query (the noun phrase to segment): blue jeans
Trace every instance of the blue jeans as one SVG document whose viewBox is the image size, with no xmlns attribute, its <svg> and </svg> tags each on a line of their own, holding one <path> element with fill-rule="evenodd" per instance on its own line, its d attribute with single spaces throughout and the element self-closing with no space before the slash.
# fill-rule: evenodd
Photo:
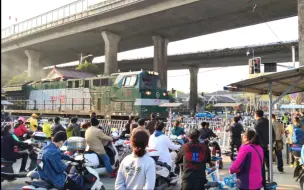
<svg viewBox="0 0 304 190">
<path fill-rule="evenodd" d="M 176 139 L 176 141 L 180 143 L 182 145 L 184 145 L 184 143 L 183 139 Z"/>
<path fill-rule="evenodd" d="M 99 155 L 99 156 L 103 162 L 106 168 L 107 172 L 111 174 L 113 170 L 111 165 L 109 156 L 106 154 L 101 154 L 103 155 Z"/>
</svg>

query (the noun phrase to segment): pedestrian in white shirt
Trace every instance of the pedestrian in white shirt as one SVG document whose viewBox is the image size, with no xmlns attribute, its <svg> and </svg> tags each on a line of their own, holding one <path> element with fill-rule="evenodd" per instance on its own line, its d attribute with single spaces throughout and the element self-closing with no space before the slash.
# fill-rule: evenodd
<svg viewBox="0 0 304 190">
<path fill-rule="evenodd" d="M 145 148 L 147 147 L 149 139 L 149 135 L 143 130 L 138 129 L 133 132 L 130 140 L 133 153 L 124 158 L 120 165 L 115 183 L 115 190 L 137 190 L 141 189 L 148 190 L 154 190 L 156 178 L 156 168 L 155 161 L 151 157 L 146 154 Z"/>
<path fill-rule="evenodd" d="M 169 149 L 175 151 L 173 150 L 178 150 L 180 147 L 180 145 L 177 145 L 172 142 L 168 136 L 163 133 L 163 128 L 164 130 L 165 124 L 162 122 L 157 122 L 155 126 L 155 132 L 151 135 L 150 136 L 149 143 L 148 147 L 156 150 L 159 152 L 160 156 L 158 160 L 159 161 L 165 163 L 167 163 L 171 168 L 171 176 L 173 177 L 175 176 L 173 173 L 175 169 L 175 165 L 174 161 L 177 155 L 175 152 L 169 152 Z"/>
</svg>

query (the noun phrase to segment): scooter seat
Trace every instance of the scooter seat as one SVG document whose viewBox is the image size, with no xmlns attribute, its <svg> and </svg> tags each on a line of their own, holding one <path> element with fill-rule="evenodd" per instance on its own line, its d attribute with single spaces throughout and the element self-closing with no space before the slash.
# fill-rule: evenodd
<svg viewBox="0 0 304 190">
<path fill-rule="evenodd" d="M 52 184 L 46 181 L 42 180 L 39 180 L 35 181 L 26 181 L 26 183 L 35 187 L 42 188 L 50 189 L 55 188 Z M 64 190 L 64 188 L 58 188 L 56 187 L 57 190 Z"/>
<path fill-rule="evenodd" d="M 27 177 L 27 173 L 9 173 L 1 172 L 1 176 L 3 177 L 10 178 L 16 178 L 14 177 L 19 178 Z"/>
<path fill-rule="evenodd" d="M 1 158 L 1 163 L 6 164 L 12 164 L 16 161 L 10 161 L 6 160 L 3 158 Z"/>
<path fill-rule="evenodd" d="M 217 182 L 209 182 L 204 185 L 205 189 L 213 188 L 216 187 L 220 187 L 220 184 Z"/>
</svg>

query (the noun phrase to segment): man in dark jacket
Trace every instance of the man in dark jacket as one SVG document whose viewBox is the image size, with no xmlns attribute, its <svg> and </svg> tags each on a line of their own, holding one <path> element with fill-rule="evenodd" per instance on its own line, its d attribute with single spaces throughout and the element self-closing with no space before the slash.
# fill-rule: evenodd
<svg viewBox="0 0 304 190">
<path fill-rule="evenodd" d="M 81 135 L 80 127 L 77 123 L 78 120 L 77 117 L 73 117 L 70 121 L 70 123 L 67 128 L 66 130 L 67 132 L 67 138 L 69 138 L 73 136 L 77 136 L 80 137 Z"/>
<path fill-rule="evenodd" d="M 57 116 L 54 120 L 55 123 L 51 126 L 51 137 L 54 137 L 57 132 L 61 131 L 66 132 L 66 130 L 60 123 L 60 118 L 58 117 Z"/>
<path fill-rule="evenodd" d="M 238 152 L 242 143 L 241 140 L 241 135 L 244 131 L 243 126 L 239 123 L 240 117 L 239 116 L 235 116 L 233 119 L 233 124 L 227 128 L 226 132 L 230 132 L 230 137 L 231 155 L 231 161 L 234 161 L 234 147 L 236 146 Z"/>
<path fill-rule="evenodd" d="M 256 123 L 255 128 L 257 135 L 259 138 L 261 146 L 263 149 L 264 153 L 264 157 L 263 172 L 262 170 L 263 176 L 263 184 L 265 187 L 266 179 L 266 175 L 265 164 L 268 170 L 269 168 L 269 120 L 265 118 L 264 117 L 264 112 L 261 110 L 257 110 L 255 113 L 255 118 L 257 122 Z M 273 139 L 271 140 L 275 139 L 275 133 L 273 129 L 272 127 L 272 129 Z M 268 178 L 270 178 L 269 173 L 268 171 Z"/>
<path fill-rule="evenodd" d="M 150 116 L 150 120 L 147 125 L 146 128 L 148 131 L 149 129 L 150 134 L 153 134 L 155 130 L 155 125 L 157 121 L 156 118 L 156 116 L 153 112 Z"/>
<path fill-rule="evenodd" d="M 207 145 L 199 142 L 199 138 L 200 134 L 198 130 L 196 129 L 191 129 L 189 133 L 190 141 L 190 142 L 182 146 L 182 147 L 177 155 L 175 162 L 176 164 L 180 164 L 183 163 L 182 186 L 181 190 L 204 190 L 204 186 L 207 182 L 205 170 L 206 168 L 206 163 L 209 163 L 211 159 L 210 152 L 210 151 Z"/>
</svg>

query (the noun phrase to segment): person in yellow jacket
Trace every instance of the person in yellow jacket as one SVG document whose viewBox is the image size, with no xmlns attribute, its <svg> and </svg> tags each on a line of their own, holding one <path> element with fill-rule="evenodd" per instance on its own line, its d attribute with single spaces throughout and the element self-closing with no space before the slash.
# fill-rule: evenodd
<svg viewBox="0 0 304 190">
<path fill-rule="evenodd" d="M 38 126 L 38 122 L 37 118 L 38 120 L 38 115 L 34 113 L 33 113 L 31 117 L 26 121 L 27 124 L 28 122 L 30 126 L 30 130 L 34 132 L 37 130 Z"/>
<path fill-rule="evenodd" d="M 48 121 L 43 124 L 42 129 L 45 134 L 46 134 L 47 138 L 51 138 L 51 126 L 53 123 L 53 119 L 51 118 L 49 119 L 48 120 Z"/>
</svg>

